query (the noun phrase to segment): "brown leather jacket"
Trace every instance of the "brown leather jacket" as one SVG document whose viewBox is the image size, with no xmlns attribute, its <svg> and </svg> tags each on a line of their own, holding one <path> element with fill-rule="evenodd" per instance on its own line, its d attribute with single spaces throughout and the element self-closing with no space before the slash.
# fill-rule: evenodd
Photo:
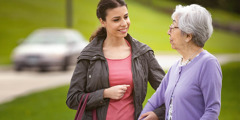
<svg viewBox="0 0 240 120">
<path fill-rule="evenodd" d="M 83 50 L 78 58 L 78 61 L 71 80 L 69 91 L 68 91 L 66 104 L 67 104 L 69 108 L 73 109 L 77 109 L 81 96 L 86 93 L 90 93 L 87 101 L 86 112 L 84 113 L 83 120 L 92 120 L 92 114 L 91 110 L 96 108 L 98 120 L 105 120 L 109 103 L 109 99 L 103 98 L 103 93 L 104 89 L 109 87 L 108 68 L 107 61 L 103 54 L 102 49 L 104 39 L 98 39 L 97 37 L 91 41 Z M 152 87 L 156 90 L 159 85 L 165 74 L 165 73 L 158 63 L 154 56 L 152 49 L 148 46 L 136 40 L 129 35 L 124 38 L 131 44 L 132 50 L 132 69 L 134 89 L 133 94 L 134 99 L 135 115 L 135 120 L 139 117 L 142 109 L 142 104 L 144 101 L 147 92 L 148 80 Z M 164 107 L 159 108 L 154 111 L 159 117 L 164 119 L 165 109 L 165 105 Z"/>
</svg>

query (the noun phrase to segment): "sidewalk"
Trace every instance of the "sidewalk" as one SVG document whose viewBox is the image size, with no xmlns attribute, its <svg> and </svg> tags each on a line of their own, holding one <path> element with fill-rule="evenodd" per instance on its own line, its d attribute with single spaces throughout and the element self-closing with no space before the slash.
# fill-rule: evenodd
<svg viewBox="0 0 240 120">
<path fill-rule="evenodd" d="M 0 104 L 13 100 L 17 97 L 24 96 L 35 92 L 42 91 L 60 86 L 69 84 L 73 70 L 73 68 L 67 71 L 68 72 L 56 71 L 45 72 L 31 71 L 26 71 L 16 72 L 9 68 L 8 69 L 4 68 L 5 69 L 0 68 Z"/>
<path fill-rule="evenodd" d="M 34 71 L 30 71 L 16 72 L 11 69 L 11 67 L 0 67 L 0 104 L 13 100 L 17 97 L 27 95 L 34 92 L 42 91 L 47 89 L 54 88 L 60 86 L 69 84 L 74 69 L 74 65 L 67 72 L 57 71 L 44 72 L 44 73 Z M 161 55 L 156 55 L 156 58 L 161 66 L 162 66 L 164 70 L 168 70 L 171 66 L 174 63 L 178 60 L 179 60 L 181 56 L 176 54 L 159 54 Z M 229 62 L 240 61 L 240 53 L 238 54 L 217 54 L 215 55 L 218 59 L 221 65 L 222 65 Z"/>
<path fill-rule="evenodd" d="M 168 70 L 175 62 L 181 58 L 182 57 L 178 54 L 160 54 L 162 55 L 157 55 L 155 56 L 159 63 L 162 67 L 164 70 Z M 240 61 L 240 53 L 236 53 L 238 54 L 216 54 L 214 55 L 218 60 L 221 65 L 225 64 L 229 62 L 235 62 Z"/>
</svg>

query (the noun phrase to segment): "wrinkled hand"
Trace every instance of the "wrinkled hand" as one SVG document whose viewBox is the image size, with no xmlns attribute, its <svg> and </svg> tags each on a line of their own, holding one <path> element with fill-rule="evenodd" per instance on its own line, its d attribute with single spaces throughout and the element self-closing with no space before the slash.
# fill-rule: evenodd
<svg viewBox="0 0 240 120">
<path fill-rule="evenodd" d="M 104 90 L 104 98 L 108 98 L 117 100 L 122 98 L 124 95 L 127 89 L 127 87 L 130 87 L 130 85 L 118 85 L 111 87 Z"/>
<path fill-rule="evenodd" d="M 148 112 L 143 114 L 139 117 L 139 120 L 143 120 L 141 119 L 146 120 L 159 120 L 157 115 L 155 113 L 151 111 L 152 112 Z"/>
</svg>

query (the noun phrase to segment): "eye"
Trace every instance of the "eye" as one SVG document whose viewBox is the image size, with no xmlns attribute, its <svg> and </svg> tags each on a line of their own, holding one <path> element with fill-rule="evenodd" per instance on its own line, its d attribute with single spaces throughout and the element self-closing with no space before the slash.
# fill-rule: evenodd
<svg viewBox="0 0 240 120">
<path fill-rule="evenodd" d="M 127 16 L 123 17 L 126 19 L 129 17 Z"/>
<path fill-rule="evenodd" d="M 120 20 L 118 19 L 113 19 L 113 21 L 117 22 L 118 21 Z"/>
</svg>

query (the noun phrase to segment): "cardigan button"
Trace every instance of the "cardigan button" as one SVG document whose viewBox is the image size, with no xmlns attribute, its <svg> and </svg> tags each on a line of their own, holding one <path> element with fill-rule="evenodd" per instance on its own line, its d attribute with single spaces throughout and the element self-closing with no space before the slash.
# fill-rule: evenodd
<svg viewBox="0 0 240 120">
<path fill-rule="evenodd" d="M 89 78 L 91 78 L 91 75 L 89 75 Z"/>
</svg>

